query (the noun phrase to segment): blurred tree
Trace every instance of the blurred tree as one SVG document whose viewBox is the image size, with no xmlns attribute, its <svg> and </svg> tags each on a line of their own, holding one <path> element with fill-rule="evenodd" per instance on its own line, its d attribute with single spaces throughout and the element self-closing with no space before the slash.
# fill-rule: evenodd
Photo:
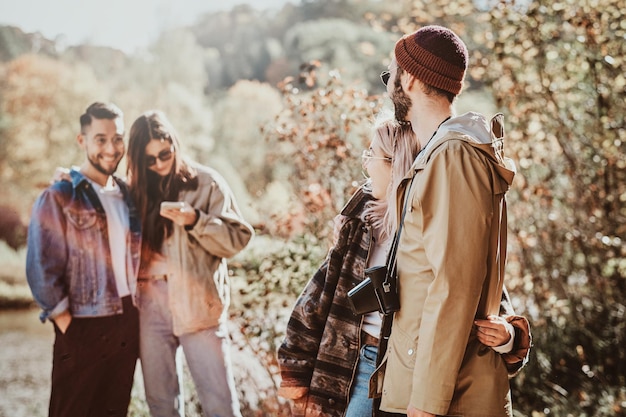
<svg viewBox="0 0 626 417">
<path fill-rule="evenodd" d="M 357 7 L 360 3 L 365 3 L 361 0 L 300 0 L 299 14 L 302 16 L 299 20 L 303 21 L 329 18 L 352 19 L 355 17 L 355 11 L 358 10 Z"/>
<path fill-rule="evenodd" d="M 272 178 L 272 166 L 266 163 L 267 146 L 258 128 L 264 125 L 274 118 L 282 108 L 282 100 L 279 92 L 267 84 L 262 84 L 257 81 L 250 81 L 242 80 L 229 89 L 226 95 L 215 105 L 215 126 L 213 132 L 216 139 L 216 152 L 228 158 L 244 180 L 248 190 L 252 190 L 258 197 Z"/>
<path fill-rule="evenodd" d="M 533 317 L 537 360 L 517 383 L 522 408 L 526 413 L 543 412 L 557 415 L 626 416 L 626 186 L 626 24 L 626 5 L 622 0 L 574 1 L 548 0 L 523 3 L 500 2 L 489 12 L 492 29 L 476 36 L 491 52 L 474 54 L 474 74 L 483 78 L 491 86 L 499 107 L 506 110 L 510 127 L 506 147 L 512 151 L 520 167 L 511 197 L 510 223 L 521 279 L 520 286 L 528 291 L 525 304 Z"/>
<path fill-rule="evenodd" d="M 127 106 L 138 113 L 150 108 L 159 108 L 169 114 L 178 110 L 182 102 L 172 100 L 171 91 L 187 91 L 187 100 L 190 95 L 197 98 L 202 98 L 208 81 L 204 68 L 204 64 L 207 55 L 203 48 L 199 45 L 191 32 L 185 29 L 174 29 L 162 33 L 157 40 L 147 51 L 132 56 L 127 64 L 118 70 L 108 74 L 105 78 L 117 97 L 122 97 Z M 184 115 L 188 110 L 186 106 L 181 110 Z"/>
<path fill-rule="evenodd" d="M 13 206 L 12 202 L 9 200 L 0 204 L 0 241 L 4 241 L 11 248 L 16 251 L 26 245 L 27 231 L 27 227 L 23 220 L 27 216 L 22 216 Z"/>
<path fill-rule="evenodd" d="M 0 70 L 0 114 L 2 114 L 2 124 L 0 132 L 3 151 L 0 157 L 0 178 L 6 190 L 5 196 L 22 210 L 29 212 L 30 205 L 41 189 L 49 183 L 56 166 L 66 166 L 82 162 L 82 155 L 75 139 L 79 129 L 78 118 L 90 103 L 99 99 L 106 99 L 107 93 L 106 88 L 98 82 L 90 68 L 84 65 L 67 65 L 59 61 L 39 55 L 23 55 L 18 58 L 2 66 Z"/>
<path fill-rule="evenodd" d="M 288 234 L 301 232 L 294 224 L 302 225 L 319 239 L 326 240 L 332 230 L 332 220 L 363 177 L 361 173 L 360 152 L 369 144 L 371 123 L 382 105 L 382 97 L 369 95 L 366 90 L 344 82 L 337 70 L 319 75 L 315 72 L 319 65 L 312 63 L 304 66 L 299 78 L 288 78 L 281 85 L 284 101 L 284 109 L 273 122 L 264 128 L 264 133 L 269 145 L 268 151 L 269 163 L 284 167 L 283 180 L 291 185 L 295 198 L 302 205 L 289 208 L 291 212 L 277 217 L 278 224 L 277 233 Z"/>
<path fill-rule="evenodd" d="M 268 43 L 271 39 L 266 35 L 267 29 L 271 24 L 271 19 L 267 14 L 259 12 L 247 5 L 235 6 L 231 11 L 207 14 L 198 21 L 191 29 L 202 47 L 215 50 L 213 61 L 207 62 L 207 69 L 211 72 L 210 90 L 223 89 L 231 86 L 241 79 L 265 81 L 265 72 L 271 61 L 272 57 L 271 48 Z"/>
<path fill-rule="evenodd" d="M 190 30 L 181 28 L 169 30 L 162 33 L 155 44 L 150 47 L 151 55 L 147 61 L 150 65 L 150 70 L 157 84 L 164 85 L 173 83 L 178 84 L 197 94 L 202 94 L 208 82 L 204 67 L 205 55 L 204 50 Z"/>
<path fill-rule="evenodd" d="M 45 38 L 39 33 L 25 33 L 19 28 L 12 26 L 4 26 L 0 25 L 0 62 L 7 62 L 14 59 L 23 54 L 34 53 L 46 55 L 52 57 L 57 56 L 57 47 L 54 41 L 49 40 Z"/>
<path fill-rule="evenodd" d="M 288 58 L 293 62 L 303 63 L 315 60 L 323 63 L 326 69 L 339 69 L 346 80 L 357 81 L 368 90 L 381 93 L 384 89 L 379 79 L 379 75 L 388 60 L 395 41 L 395 36 L 343 19 L 320 19 L 299 23 L 289 30 L 285 36 L 284 46 L 288 53 Z"/>
<path fill-rule="evenodd" d="M 88 64 L 92 69 L 96 77 L 103 82 L 113 85 L 117 74 L 125 68 L 128 64 L 130 57 L 120 50 L 108 47 L 90 45 L 86 44 L 69 47 L 60 54 L 59 58 L 70 65 L 79 64 Z"/>
<path fill-rule="evenodd" d="M 140 114 L 149 109 L 159 109 L 165 112 L 181 136 L 186 149 L 193 157 L 212 151 L 214 144 L 210 133 L 213 126 L 213 116 L 204 93 L 208 80 L 204 65 L 210 55 L 199 45 L 191 32 L 185 29 L 165 31 L 146 53 L 133 56 L 125 66 L 118 71 L 113 73 L 108 81 L 117 100 L 129 116 L 128 121 L 129 125 Z"/>
<path fill-rule="evenodd" d="M 260 12 L 246 5 L 238 6 L 227 12 L 206 14 L 192 29 L 200 44 L 212 53 L 213 59 L 207 62 L 207 71 L 210 75 L 210 91 L 230 86 L 240 79 L 267 81 L 274 83 L 285 76 L 297 73 L 299 64 L 315 59 L 323 62 L 333 68 L 342 68 L 344 78 L 367 80 L 367 86 L 378 91 L 382 91 L 377 81 L 381 66 L 387 58 L 391 40 L 386 37 L 381 27 L 373 29 L 365 24 L 362 10 L 367 10 L 370 1 L 305 1 L 297 7 L 287 3 L 278 13 Z M 364 62 L 367 70 L 361 69 Z"/>
</svg>

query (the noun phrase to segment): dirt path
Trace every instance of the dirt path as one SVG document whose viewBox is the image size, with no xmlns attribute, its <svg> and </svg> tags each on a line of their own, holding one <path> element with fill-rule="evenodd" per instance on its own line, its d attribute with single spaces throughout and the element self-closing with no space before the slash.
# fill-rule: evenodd
<svg viewBox="0 0 626 417">
<path fill-rule="evenodd" d="M 53 335 L 52 327 L 39 323 L 36 311 L 28 310 L 21 311 L 0 311 L 0 392 L 0 417 L 43 417 L 47 415 L 49 396 L 49 384 L 51 368 Z"/>
<path fill-rule="evenodd" d="M 48 409 L 52 355 L 52 348 L 54 337 L 50 323 L 40 324 L 37 310 L 20 310 L 12 311 L 0 310 L 0 417 L 46 417 Z M 231 352 L 233 361 L 236 381 L 242 403 L 242 412 L 245 417 L 285 416 L 285 405 L 278 405 L 275 400 L 275 388 L 268 378 L 268 373 L 250 350 L 235 343 Z M 145 401 L 140 368 L 138 364 L 129 412 L 129 417 L 145 417 L 149 415 Z M 196 410 L 195 390 L 185 365 L 185 385 L 186 409 L 188 417 L 196 417 L 200 415 Z M 236 327 L 232 324 L 231 335 L 236 336 Z M 235 341 L 241 342 L 241 336 L 235 337 Z"/>
</svg>

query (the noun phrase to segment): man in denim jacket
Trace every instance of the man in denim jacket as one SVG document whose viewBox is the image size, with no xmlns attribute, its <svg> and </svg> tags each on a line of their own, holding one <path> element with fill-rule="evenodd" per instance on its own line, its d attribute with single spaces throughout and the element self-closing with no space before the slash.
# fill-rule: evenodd
<svg viewBox="0 0 626 417">
<path fill-rule="evenodd" d="M 140 223 L 125 184 L 113 175 L 125 151 L 123 113 L 115 105 L 96 102 L 90 106 L 80 118 L 81 130 L 77 137 L 78 144 L 85 152 L 85 159 L 81 166 L 70 170 L 71 181 L 59 181 L 45 189 L 34 204 L 29 229 L 26 274 L 35 299 L 42 309 L 41 321 L 49 320 L 54 324 L 55 338 L 53 354 L 52 389 L 49 410 L 49 416 L 126 416 L 138 353 L 138 315 L 131 298 L 135 292 L 140 246 Z"/>
</svg>

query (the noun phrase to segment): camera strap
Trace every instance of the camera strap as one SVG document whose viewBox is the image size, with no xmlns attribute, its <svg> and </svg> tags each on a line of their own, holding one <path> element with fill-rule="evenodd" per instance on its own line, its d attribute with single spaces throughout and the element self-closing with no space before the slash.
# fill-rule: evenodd
<svg viewBox="0 0 626 417">
<path fill-rule="evenodd" d="M 404 222 L 405 217 L 408 207 L 408 202 L 412 185 L 413 183 L 414 176 L 412 176 L 404 196 L 404 205 L 398 229 L 395 234 L 386 261 L 387 267 L 387 271 L 383 285 L 383 290 L 387 293 L 391 292 L 393 284 L 394 291 L 397 291 L 397 268 L 396 255 L 399 244 L 400 237 Z"/>
<path fill-rule="evenodd" d="M 401 232 L 403 227 L 404 221 L 408 206 L 408 202 L 415 175 L 410 178 L 410 182 L 404 195 L 404 205 L 399 225 L 387 257 L 387 274 L 383 286 L 383 290 L 387 293 L 391 291 L 392 282 L 395 287 L 395 291 L 397 291 L 397 270 L 396 255 L 399 243 Z M 423 153 L 436 135 L 440 127 L 452 117 L 448 116 L 441 122 L 424 147 L 417 153 L 416 160 Z"/>
</svg>

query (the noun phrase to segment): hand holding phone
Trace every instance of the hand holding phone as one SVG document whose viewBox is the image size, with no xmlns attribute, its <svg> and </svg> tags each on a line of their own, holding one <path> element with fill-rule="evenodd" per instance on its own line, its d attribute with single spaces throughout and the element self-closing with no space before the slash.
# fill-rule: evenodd
<svg viewBox="0 0 626 417">
<path fill-rule="evenodd" d="M 186 203 L 182 201 L 162 201 L 160 207 L 160 211 L 162 212 L 168 210 L 172 210 L 183 211 L 185 208 Z"/>
<path fill-rule="evenodd" d="M 197 222 L 198 215 L 193 207 L 189 203 L 182 201 L 177 202 L 173 201 L 162 201 L 160 208 L 160 215 L 172 221 L 176 224 L 182 226 L 188 226 L 193 225 Z"/>
</svg>

